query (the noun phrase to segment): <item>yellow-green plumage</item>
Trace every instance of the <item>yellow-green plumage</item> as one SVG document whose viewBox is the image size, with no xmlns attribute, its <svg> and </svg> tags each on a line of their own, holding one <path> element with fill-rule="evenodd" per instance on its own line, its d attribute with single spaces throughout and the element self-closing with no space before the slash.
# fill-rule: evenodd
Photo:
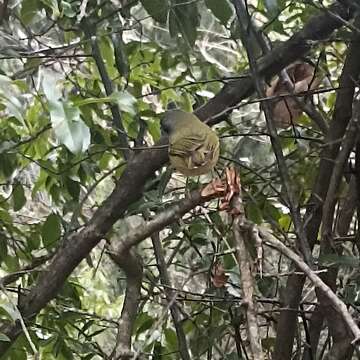
<svg viewBox="0 0 360 360">
<path fill-rule="evenodd" d="M 220 148 L 218 136 L 210 127 L 200 121 L 195 115 L 178 110 L 174 110 L 166 113 L 162 123 L 163 128 L 169 135 L 169 156 L 171 165 L 179 172 L 187 176 L 195 176 L 205 174 L 212 170 L 218 161 Z"/>
</svg>

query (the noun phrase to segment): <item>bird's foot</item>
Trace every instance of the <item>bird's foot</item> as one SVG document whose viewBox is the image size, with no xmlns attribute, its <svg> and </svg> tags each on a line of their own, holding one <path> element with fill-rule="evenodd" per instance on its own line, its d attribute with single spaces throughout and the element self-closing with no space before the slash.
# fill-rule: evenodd
<svg viewBox="0 0 360 360">
<path fill-rule="evenodd" d="M 204 197 L 214 198 L 223 196 L 225 194 L 226 186 L 222 180 L 218 178 L 212 181 L 203 188 L 201 192 L 201 196 Z"/>
<path fill-rule="evenodd" d="M 225 210 L 234 215 L 240 214 L 234 205 L 233 207 L 232 201 L 236 195 L 240 194 L 241 189 L 240 184 L 240 178 L 233 167 L 229 168 L 226 168 L 226 173 L 225 180 L 217 179 L 214 180 L 208 184 L 202 189 L 201 194 L 203 197 L 212 198 L 221 197 L 220 206 L 220 210 Z"/>
</svg>

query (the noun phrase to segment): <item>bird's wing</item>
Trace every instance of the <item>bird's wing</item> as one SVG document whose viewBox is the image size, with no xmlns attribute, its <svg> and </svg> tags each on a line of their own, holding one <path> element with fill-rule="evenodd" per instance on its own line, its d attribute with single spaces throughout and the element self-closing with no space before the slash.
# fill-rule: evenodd
<svg viewBox="0 0 360 360">
<path fill-rule="evenodd" d="M 217 136 L 211 133 L 207 133 L 202 135 L 194 134 L 189 135 L 171 143 L 169 153 L 170 157 L 178 157 L 177 167 L 181 166 L 183 168 L 185 167 L 189 170 L 204 168 L 217 162 L 219 149 L 219 142 Z"/>
<path fill-rule="evenodd" d="M 196 152 L 199 151 L 206 141 L 206 134 L 201 135 L 195 134 L 184 136 L 177 138 L 172 139 L 170 142 L 170 147 L 169 154 L 173 156 L 190 157 Z"/>
</svg>

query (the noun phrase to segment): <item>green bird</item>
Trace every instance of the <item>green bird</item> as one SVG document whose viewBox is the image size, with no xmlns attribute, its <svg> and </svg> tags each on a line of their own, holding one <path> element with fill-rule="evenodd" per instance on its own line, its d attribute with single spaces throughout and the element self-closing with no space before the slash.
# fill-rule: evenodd
<svg viewBox="0 0 360 360">
<path fill-rule="evenodd" d="M 161 122 L 161 126 L 164 132 L 168 134 L 169 138 L 169 157 L 171 165 L 179 172 L 187 176 L 196 176 L 208 173 L 214 168 L 218 160 L 220 148 L 219 139 L 216 133 L 208 126 L 199 120 L 194 114 L 185 112 L 180 110 L 172 110 L 166 112 Z"/>
</svg>

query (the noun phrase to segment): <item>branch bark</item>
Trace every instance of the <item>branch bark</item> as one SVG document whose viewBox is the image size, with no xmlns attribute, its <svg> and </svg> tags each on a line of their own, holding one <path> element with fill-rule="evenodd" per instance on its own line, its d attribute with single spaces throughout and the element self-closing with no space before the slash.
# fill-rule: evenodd
<svg viewBox="0 0 360 360">
<path fill-rule="evenodd" d="M 103 203 L 95 213 L 87 225 L 79 232 L 72 235 L 67 243 L 59 250 L 51 263 L 39 278 L 37 282 L 26 297 L 21 301 L 20 310 L 25 319 L 35 316 L 49 301 L 55 297 L 67 278 L 76 267 L 89 253 L 106 234 L 117 220 L 122 217 L 129 205 L 141 197 L 145 183 L 157 170 L 167 162 L 168 158 L 166 149 L 153 149 L 139 154 L 132 158 L 112 193 Z M 305 25 L 304 29 L 293 36 L 287 41 L 275 49 L 262 59 L 259 64 L 259 74 L 267 79 L 276 74 L 283 68 L 310 51 L 316 42 L 326 38 L 336 29 L 342 26 L 342 22 L 338 19 L 329 17 L 326 13 L 315 16 Z M 253 82 L 250 76 L 244 79 L 230 82 L 210 101 L 195 112 L 198 117 L 203 120 L 213 119 L 211 123 L 217 123 L 216 118 L 229 111 L 230 107 L 235 105 L 253 92 L 254 88 Z M 21 331 L 17 324 L 2 327 L 0 330 L 8 336 L 11 341 L 0 343 L 0 356 L 10 347 Z M 353 14 L 353 10 L 350 5 L 343 4 L 336 2 L 331 6 L 331 10 L 343 19 L 350 20 Z M 158 145 L 167 145 L 167 138 L 163 137 Z"/>
<path fill-rule="evenodd" d="M 131 338 L 132 336 L 134 323 L 136 319 L 139 301 L 140 301 L 140 295 L 143 272 L 143 267 L 141 259 L 132 248 L 130 251 L 119 252 L 113 251 L 109 253 L 113 261 L 121 268 L 122 268 L 126 275 L 126 288 L 124 302 L 120 317 L 118 321 L 118 328 L 116 346 L 110 358 L 116 360 L 120 359 L 125 360 L 130 359 L 134 356 L 131 350 Z"/>
</svg>

